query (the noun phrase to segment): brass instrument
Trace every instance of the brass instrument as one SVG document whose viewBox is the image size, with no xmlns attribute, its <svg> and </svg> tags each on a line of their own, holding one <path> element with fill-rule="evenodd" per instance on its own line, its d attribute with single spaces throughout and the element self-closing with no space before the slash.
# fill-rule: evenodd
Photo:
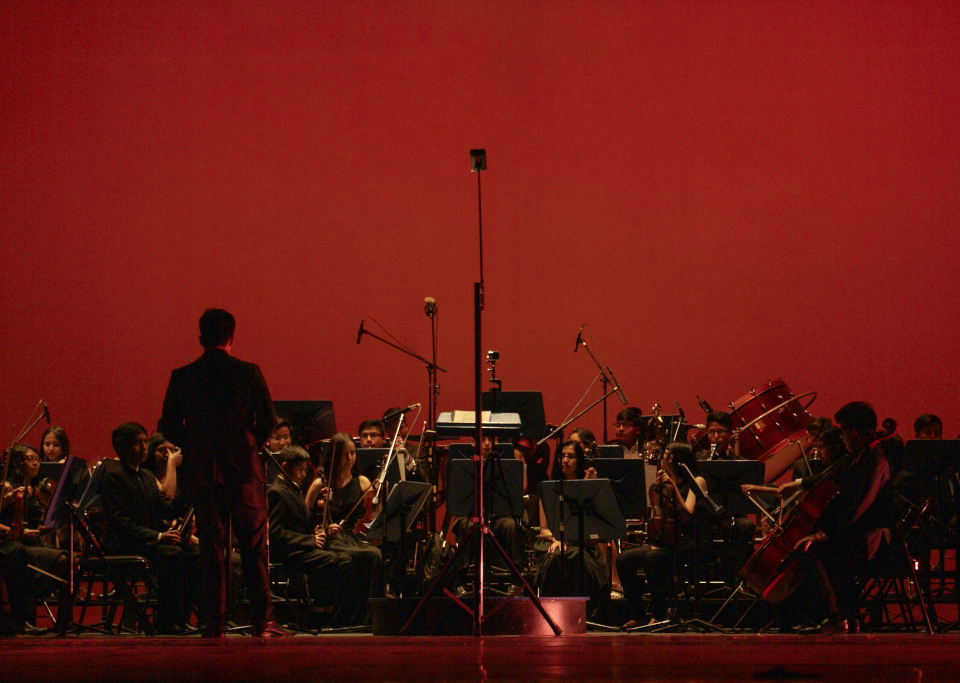
<svg viewBox="0 0 960 683">
<path fill-rule="evenodd" d="M 658 403 L 653 406 L 647 428 L 647 439 L 644 443 L 641 457 L 647 464 L 654 465 L 658 464 L 663 453 L 666 447 L 667 440 L 665 423 L 662 417 L 662 408 Z"/>
</svg>

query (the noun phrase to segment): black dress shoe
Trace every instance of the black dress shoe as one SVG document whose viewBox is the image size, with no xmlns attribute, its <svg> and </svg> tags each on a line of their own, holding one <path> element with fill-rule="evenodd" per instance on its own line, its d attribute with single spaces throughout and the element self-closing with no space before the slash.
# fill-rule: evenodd
<svg viewBox="0 0 960 683">
<path fill-rule="evenodd" d="M 225 636 L 224 624 L 215 625 L 217 624 L 211 624 L 202 629 L 201 634 L 201 638 L 224 638 Z"/>
<path fill-rule="evenodd" d="M 815 626 L 798 629 L 798 633 L 806 635 L 836 635 L 845 634 L 849 633 L 847 620 L 829 618 Z"/>
<path fill-rule="evenodd" d="M 260 627 L 254 629 L 254 637 L 261 638 L 290 637 L 292 634 L 273 621 L 264 622 Z"/>
</svg>

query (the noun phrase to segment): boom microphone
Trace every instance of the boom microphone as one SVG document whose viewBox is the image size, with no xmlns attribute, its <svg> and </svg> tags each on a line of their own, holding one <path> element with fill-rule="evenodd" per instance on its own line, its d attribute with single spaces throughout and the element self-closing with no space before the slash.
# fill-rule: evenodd
<svg viewBox="0 0 960 683">
<path fill-rule="evenodd" d="M 628 401 L 617 380 L 609 366 L 606 369 L 616 392 L 623 405 L 628 405 Z"/>
<path fill-rule="evenodd" d="M 43 415 L 48 425 L 51 424 L 51 420 L 48 406 L 45 400 L 41 400 L 43 407 Z"/>
<path fill-rule="evenodd" d="M 582 324 L 577 336 L 575 348 L 576 353 L 578 349 L 582 342 L 582 331 L 586 324 Z"/>
<path fill-rule="evenodd" d="M 362 335 L 364 334 L 364 320 L 362 319 L 358 333 L 357 340 L 357 341 L 358 346 L 361 342 Z"/>
</svg>

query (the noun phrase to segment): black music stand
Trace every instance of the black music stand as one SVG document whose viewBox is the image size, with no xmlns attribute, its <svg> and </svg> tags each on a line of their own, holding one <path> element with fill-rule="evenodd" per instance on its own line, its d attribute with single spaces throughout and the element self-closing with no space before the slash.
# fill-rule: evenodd
<svg viewBox="0 0 960 683">
<path fill-rule="evenodd" d="M 392 561 L 399 563 L 401 568 L 406 566 L 407 535 L 419 516 L 432 490 L 431 484 L 411 481 L 399 481 L 391 490 L 382 509 L 372 522 L 366 534 L 367 540 L 379 540 L 397 544 L 397 552 Z M 403 597 L 403 582 L 397 587 L 398 597 Z M 401 578 L 405 575 L 400 573 Z"/>
<path fill-rule="evenodd" d="M 620 459 L 624 459 L 624 453 L 623 448 L 618 442 L 613 444 L 609 444 L 597 445 L 596 450 L 596 457 L 605 460 Z M 637 462 L 642 462 L 642 459 L 637 459 Z"/>
<path fill-rule="evenodd" d="M 523 463 L 513 459 L 498 462 L 491 457 L 484 465 L 484 516 L 520 518 L 523 514 Z M 448 460 L 448 483 L 447 506 L 451 515 L 459 517 L 468 517 L 473 513 L 475 504 L 475 467 L 472 460 L 464 459 Z"/>
<path fill-rule="evenodd" d="M 307 448 L 322 440 L 328 439 L 337 433 L 335 415 L 333 402 L 328 400 L 284 400 L 273 402 L 278 418 L 286 419 L 291 422 L 291 435 L 293 443 Z"/>
<path fill-rule="evenodd" d="M 574 480 L 550 480 L 541 483 L 541 498 L 548 525 L 551 530 L 557 529 L 557 538 L 563 545 L 568 534 L 575 535 L 581 548 L 580 579 L 582 586 L 584 579 L 584 559 L 582 551 L 585 541 L 600 542 L 625 538 L 627 534 L 626 522 L 615 494 L 612 482 L 607 479 L 578 479 Z"/>
<path fill-rule="evenodd" d="M 625 519 L 645 519 L 648 515 L 645 475 L 645 463 L 639 459 L 627 459 L 619 458 L 594 458 L 592 465 L 596 471 L 598 479 L 607 479 L 611 481 L 618 505 Z"/>
<path fill-rule="evenodd" d="M 538 391 L 487 391 L 482 393 L 481 402 L 482 410 L 497 413 L 512 413 L 519 414 L 521 421 L 521 429 L 516 438 L 529 438 L 535 442 L 547 433 L 546 421 L 542 393 Z"/>
<path fill-rule="evenodd" d="M 697 462 L 699 469 L 707 483 L 707 487 L 713 500 L 730 515 L 739 516 L 758 513 L 756 507 L 742 492 L 741 486 L 746 484 L 759 486 L 764 484 L 764 463 L 753 460 L 706 460 Z"/>
<path fill-rule="evenodd" d="M 360 448 L 356 449 L 358 467 L 362 475 L 373 481 L 379 478 L 382 464 L 385 457 L 391 449 L 379 447 L 381 448 Z M 394 486 L 401 481 L 400 468 L 404 466 L 401 458 L 394 458 L 391 464 L 396 463 L 396 467 L 390 467 L 387 471 L 386 482 Z"/>
</svg>

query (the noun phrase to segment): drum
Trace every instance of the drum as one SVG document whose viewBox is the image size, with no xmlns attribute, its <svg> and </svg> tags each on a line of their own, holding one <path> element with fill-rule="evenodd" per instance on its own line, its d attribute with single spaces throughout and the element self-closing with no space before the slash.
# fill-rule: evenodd
<svg viewBox="0 0 960 683">
<path fill-rule="evenodd" d="M 811 447 L 812 441 L 806 430 L 812 419 L 807 409 L 816 397 L 816 392 L 809 392 L 796 397 L 782 379 L 776 379 L 757 387 L 730 405 L 731 415 L 734 428 L 739 434 L 739 454 L 741 458 L 757 460 L 765 463 L 765 482 L 772 482 L 782 474 Z M 800 400 L 812 397 L 804 406 Z"/>
</svg>

